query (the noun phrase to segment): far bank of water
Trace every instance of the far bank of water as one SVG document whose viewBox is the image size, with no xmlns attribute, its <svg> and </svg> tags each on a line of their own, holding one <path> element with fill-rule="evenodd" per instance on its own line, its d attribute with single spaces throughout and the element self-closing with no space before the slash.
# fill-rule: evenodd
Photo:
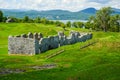
<svg viewBox="0 0 120 80">
<path fill-rule="evenodd" d="M 69 21 L 72 23 L 75 22 L 87 22 L 89 20 L 52 20 L 53 21 L 59 21 L 65 23 L 65 24 Z"/>
</svg>

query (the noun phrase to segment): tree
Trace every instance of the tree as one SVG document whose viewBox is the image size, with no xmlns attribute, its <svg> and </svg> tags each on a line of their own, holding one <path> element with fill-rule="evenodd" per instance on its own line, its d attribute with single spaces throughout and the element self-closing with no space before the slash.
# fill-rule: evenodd
<svg viewBox="0 0 120 80">
<path fill-rule="evenodd" d="M 3 17 L 3 20 L 1 21 L 6 22 L 7 18 L 8 17 Z"/>
<path fill-rule="evenodd" d="M 109 23 L 110 19 L 110 16 L 112 12 L 112 9 L 109 7 L 103 7 L 103 8 L 98 11 L 97 10 L 96 17 L 96 22 L 101 25 L 99 25 L 100 27 L 101 28 L 106 32 L 108 29 L 110 25 L 110 21 Z"/>
<path fill-rule="evenodd" d="M 82 22 L 77 22 L 77 23 L 78 28 L 83 28 L 84 27 L 84 23 Z"/>
<path fill-rule="evenodd" d="M 72 26 L 76 28 L 83 28 L 84 24 L 83 22 L 73 22 Z"/>
<path fill-rule="evenodd" d="M 29 22 L 29 17 L 27 16 L 25 16 L 23 20 L 23 22 Z"/>
<path fill-rule="evenodd" d="M 40 23 L 41 22 L 41 18 L 40 17 L 36 17 L 35 21 L 36 23 Z"/>
<path fill-rule="evenodd" d="M 78 28 L 77 22 L 73 22 L 72 25 L 73 27 Z"/>
<path fill-rule="evenodd" d="M 103 8 L 99 10 L 96 14 L 96 16 L 92 16 L 90 17 L 88 22 L 90 23 L 85 24 L 87 27 L 92 26 L 90 24 L 94 25 L 92 27 L 92 29 L 97 30 L 101 30 L 101 29 L 105 31 L 105 32 L 109 30 L 110 31 L 115 32 L 119 32 L 120 30 L 120 15 L 116 14 L 112 14 L 111 16 L 112 11 L 113 12 L 110 7 L 103 7 Z"/>
<path fill-rule="evenodd" d="M 0 22 L 4 21 L 3 20 L 3 13 L 0 9 Z"/>
<path fill-rule="evenodd" d="M 53 24 L 51 25 L 55 24 L 55 22 L 51 20 L 49 20 L 49 24 Z"/>
<path fill-rule="evenodd" d="M 66 24 L 67 27 L 71 27 L 71 22 L 69 20 Z"/>
<path fill-rule="evenodd" d="M 112 15 L 110 18 L 110 31 L 117 32 L 119 32 L 120 31 L 120 27 L 119 23 L 120 19 L 120 15 L 116 14 L 118 15 Z"/>
<path fill-rule="evenodd" d="M 85 23 L 85 26 L 87 29 L 92 28 L 92 30 L 96 30 L 97 31 L 101 29 L 99 26 L 100 26 L 100 23 L 97 21 L 96 16 L 91 16 L 88 21 L 89 22 Z"/>
<path fill-rule="evenodd" d="M 46 18 L 42 18 L 41 21 L 41 23 L 46 24 L 50 23 L 49 22 Z"/>
<path fill-rule="evenodd" d="M 61 22 L 59 21 L 57 21 L 55 22 L 56 26 L 60 26 L 61 24 Z"/>
<path fill-rule="evenodd" d="M 89 22 L 84 23 L 84 25 L 86 29 L 91 29 L 89 28 L 93 29 L 93 24 L 88 21 Z"/>
</svg>

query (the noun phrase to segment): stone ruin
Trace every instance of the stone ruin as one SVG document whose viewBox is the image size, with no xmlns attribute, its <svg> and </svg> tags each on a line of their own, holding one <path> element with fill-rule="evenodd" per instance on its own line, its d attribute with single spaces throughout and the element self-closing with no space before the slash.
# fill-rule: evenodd
<svg viewBox="0 0 120 80">
<path fill-rule="evenodd" d="M 8 39 L 8 50 L 9 54 L 27 54 L 32 55 L 39 54 L 46 51 L 57 48 L 61 46 L 73 44 L 79 42 L 83 42 L 92 38 L 92 34 L 90 33 L 81 33 L 73 31 L 71 31 L 69 36 L 67 36 L 63 33 L 65 32 L 58 32 L 58 35 L 53 36 L 43 37 L 44 36 L 40 33 L 36 33 L 32 34 L 30 31 L 28 34 L 24 34 L 16 36 L 9 36 Z"/>
</svg>

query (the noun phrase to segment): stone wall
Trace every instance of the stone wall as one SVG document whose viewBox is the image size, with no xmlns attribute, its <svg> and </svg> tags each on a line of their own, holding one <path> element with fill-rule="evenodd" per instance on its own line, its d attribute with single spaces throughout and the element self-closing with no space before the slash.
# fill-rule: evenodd
<svg viewBox="0 0 120 80">
<path fill-rule="evenodd" d="M 8 46 L 9 54 L 28 54 L 33 55 L 37 54 L 53 49 L 57 48 L 61 46 L 73 44 L 79 42 L 83 42 L 87 40 L 92 38 L 92 34 L 90 33 L 82 33 L 71 31 L 69 36 L 64 35 L 64 33 L 62 32 L 58 32 L 58 35 L 54 36 L 42 37 L 44 36 L 40 33 L 36 33 L 32 34 L 33 33 L 24 34 L 16 36 L 9 36 L 8 39 Z"/>
</svg>

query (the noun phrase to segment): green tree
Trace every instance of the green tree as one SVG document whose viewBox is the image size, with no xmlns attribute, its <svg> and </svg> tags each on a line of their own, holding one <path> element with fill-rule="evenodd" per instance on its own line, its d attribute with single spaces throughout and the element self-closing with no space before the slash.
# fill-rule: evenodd
<svg viewBox="0 0 120 80">
<path fill-rule="evenodd" d="M 88 29 L 93 28 L 93 24 L 89 22 L 85 22 L 87 23 L 84 23 L 86 29 Z"/>
<path fill-rule="evenodd" d="M 72 25 L 73 27 L 78 28 L 77 22 L 73 22 Z"/>
<path fill-rule="evenodd" d="M 23 22 L 29 22 L 29 18 L 30 17 L 26 16 L 23 18 Z"/>
<path fill-rule="evenodd" d="M 83 28 L 84 24 L 83 22 L 73 22 L 72 26 L 76 28 Z"/>
<path fill-rule="evenodd" d="M 60 26 L 61 24 L 61 22 L 59 21 L 57 21 L 55 22 L 56 26 Z"/>
<path fill-rule="evenodd" d="M 1 21 L 6 22 L 7 18 L 8 17 L 3 17 L 3 20 Z"/>
<path fill-rule="evenodd" d="M 92 28 L 92 30 L 96 30 L 97 31 L 101 30 L 100 26 L 99 28 L 100 24 L 97 20 L 96 16 L 91 16 L 88 21 L 89 22 L 85 23 L 85 26 L 87 29 Z"/>
<path fill-rule="evenodd" d="M 4 21 L 3 20 L 3 13 L 0 9 L 0 22 Z"/>
<path fill-rule="evenodd" d="M 55 24 L 55 22 L 51 20 L 49 20 L 49 24 L 53 24 L 51 25 Z"/>
<path fill-rule="evenodd" d="M 79 28 L 83 28 L 84 24 L 83 22 L 77 22 L 78 29 Z"/>
<path fill-rule="evenodd" d="M 96 17 L 96 23 L 99 24 L 100 28 L 102 28 L 103 31 L 104 29 L 105 33 L 108 29 L 110 25 L 110 16 L 112 12 L 112 9 L 109 7 L 103 7 L 103 8 L 98 11 L 97 10 Z"/>
<path fill-rule="evenodd" d="M 40 17 L 36 17 L 35 20 L 36 23 L 40 23 L 41 22 L 41 18 Z"/>
<path fill-rule="evenodd" d="M 119 23 L 120 19 L 120 15 L 112 15 L 110 18 L 110 29 L 108 30 L 115 32 L 119 32 L 120 30 L 120 24 Z"/>
<path fill-rule="evenodd" d="M 67 27 L 71 27 L 71 22 L 69 20 L 66 24 Z"/>
<path fill-rule="evenodd" d="M 49 22 L 46 18 L 42 18 L 41 21 L 41 23 L 46 24 L 50 23 Z"/>
</svg>

